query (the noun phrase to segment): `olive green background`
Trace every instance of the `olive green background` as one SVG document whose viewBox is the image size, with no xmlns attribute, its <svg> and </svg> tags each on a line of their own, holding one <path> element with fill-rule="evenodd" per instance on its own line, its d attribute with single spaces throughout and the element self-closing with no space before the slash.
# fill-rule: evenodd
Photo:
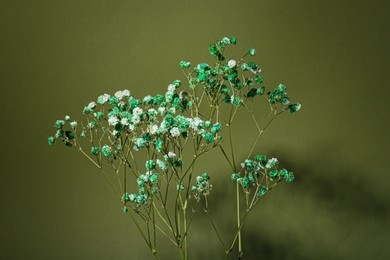
<svg viewBox="0 0 390 260">
<path fill-rule="evenodd" d="M 266 198 L 249 220 L 244 230 L 244 254 L 247 259 L 390 259 L 389 186 L 389 85 L 389 5 L 384 1 L 280 1 L 156 1 L 109 0 L 81 1 L 15 1 L 0 1 L 0 24 L 1 134 L 0 259 L 153 259 L 126 214 L 121 213 L 122 207 L 100 173 L 81 155 L 61 145 L 49 147 L 46 142 L 47 136 L 53 134 L 52 122 L 68 114 L 80 119 L 83 106 L 101 94 L 127 88 L 137 97 L 164 91 L 172 80 L 183 77 L 177 62 L 187 59 L 194 64 L 213 61 L 207 50 L 208 44 L 225 36 L 236 36 L 239 44 L 230 51 L 238 56 L 252 46 L 258 51 L 254 59 L 261 67 L 266 86 L 271 87 L 284 82 L 292 99 L 303 104 L 302 111 L 295 114 L 284 114 L 268 129 L 256 151 L 279 158 L 283 165 L 296 173 L 296 183 L 282 186 Z M 219 156 L 206 158 L 201 167 L 211 175 L 214 185 L 212 207 L 220 228 L 227 231 L 234 224 L 232 192 L 229 169 Z M 199 213 L 199 221 L 194 224 L 191 253 L 192 259 L 222 259 L 223 253 L 209 225 Z M 242 142 L 237 144 L 237 156 L 243 161 L 254 134 L 248 131 L 248 118 L 243 117 L 235 130 Z M 164 259 L 177 259 L 177 254 L 163 244 L 161 249 Z"/>
</svg>

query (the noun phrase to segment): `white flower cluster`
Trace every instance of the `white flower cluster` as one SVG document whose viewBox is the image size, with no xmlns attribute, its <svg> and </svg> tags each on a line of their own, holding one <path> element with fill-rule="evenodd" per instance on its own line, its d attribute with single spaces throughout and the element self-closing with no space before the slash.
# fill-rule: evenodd
<svg viewBox="0 0 390 260">
<path fill-rule="evenodd" d="M 120 100 L 124 97 L 129 97 L 130 95 L 130 91 L 126 89 L 122 91 L 117 91 L 115 94 L 116 97 Z"/>
</svg>

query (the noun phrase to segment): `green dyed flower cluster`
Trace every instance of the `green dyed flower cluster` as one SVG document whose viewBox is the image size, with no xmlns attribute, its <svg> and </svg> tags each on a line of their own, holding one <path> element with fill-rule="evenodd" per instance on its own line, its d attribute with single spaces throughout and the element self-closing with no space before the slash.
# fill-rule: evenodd
<svg viewBox="0 0 390 260">
<path fill-rule="evenodd" d="M 275 186 L 283 179 L 286 183 L 290 183 L 294 181 L 294 174 L 285 169 L 278 170 L 279 161 L 275 158 L 266 159 L 268 158 L 264 155 L 255 155 L 253 160 L 248 159 L 244 161 L 241 165 L 243 169 L 238 173 L 234 173 L 231 175 L 231 179 L 236 182 L 240 184 L 245 193 L 249 193 L 253 187 L 256 191 L 258 196 L 261 197 L 265 195 L 267 191 L 271 189 Z"/>
<path fill-rule="evenodd" d="M 206 196 L 208 196 L 209 195 L 212 188 L 212 185 L 209 183 L 210 177 L 205 171 L 202 175 L 196 177 L 196 185 L 192 186 L 191 190 L 192 190 L 193 193 L 195 198 L 200 201 L 201 195 Z"/>
</svg>

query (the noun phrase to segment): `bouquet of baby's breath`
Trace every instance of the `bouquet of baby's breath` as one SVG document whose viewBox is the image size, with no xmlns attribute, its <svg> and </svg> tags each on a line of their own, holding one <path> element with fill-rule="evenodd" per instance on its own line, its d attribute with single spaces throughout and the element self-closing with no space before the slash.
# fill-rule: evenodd
<svg viewBox="0 0 390 260">
<path fill-rule="evenodd" d="M 190 62 L 181 61 L 180 66 L 186 78 L 185 85 L 179 80 L 172 81 L 165 94 L 149 95 L 140 100 L 132 96 L 129 90 L 117 91 L 114 95 L 104 94 L 86 106 L 83 111 L 85 119 L 81 121 L 74 121 L 68 116 L 55 122 L 56 134 L 47 138 L 50 145 L 60 141 L 66 145 L 79 151 L 99 169 L 113 188 L 123 205 L 123 211 L 129 214 L 140 234 L 155 258 L 160 259 L 157 243 L 158 233 L 170 241 L 179 252 L 181 259 L 188 259 L 188 237 L 193 215 L 197 210 L 208 215 L 211 225 L 223 247 L 226 259 L 237 244 L 239 260 L 243 257 L 241 233 L 243 225 L 249 213 L 267 193 L 282 181 L 290 183 L 295 179 L 293 173 L 278 167 L 279 161 L 275 158 L 268 158 L 264 155 L 251 155 L 264 131 L 275 118 L 285 111 L 295 113 L 302 106 L 298 103 L 291 104 L 286 92 L 286 87 L 282 83 L 272 90 L 266 90 L 260 75 L 260 67 L 247 59 L 255 55 L 255 49 L 249 49 L 240 59 L 227 59 L 224 53 L 226 47 L 236 44 L 236 37 L 226 37 L 209 46 L 209 52 L 217 59 L 213 66 L 201 63 L 192 68 Z M 231 168 L 231 179 L 236 187 L 236 219 L 233 223 L 234 236 L 226 243 L 209 213 L 209 203 L 212 187 L 209 174 L 198 172 L 195 167 L 198 159 L 214 149 L 219 150 Z M 253 143 L 248 149 L 246 160 L 241 163 L 237 163 L 233 144 L 232 125 L 239 109 L 249 112 L 257 130 Z M 254 99 L 263 98 L 269 105 L 269 113 L 264 125 L 260 125 L 253 109 Z M 140 162 L 139 153 L 144 157 L 144 161 Z M 141 226 L 140 222 L 147 224 Z"/>
</svg>

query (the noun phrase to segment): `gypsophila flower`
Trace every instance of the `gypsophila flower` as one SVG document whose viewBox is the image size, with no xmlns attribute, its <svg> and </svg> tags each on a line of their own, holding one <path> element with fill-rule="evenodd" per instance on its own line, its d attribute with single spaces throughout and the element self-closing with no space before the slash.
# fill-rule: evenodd
<svg viewBox="0 0 390 260">
<path fill-rule="evenodd" d="M 102 154 L 106 157 L 111 157 L 112 155 L 112 148 L 110 146 L 106 145 L 105 144 L 102 148 Z"/>
<path fill-rule="evenodd" d="M 229 60 L 227 65 L 229 66 L 227 67 L 234 68 L 236 66 L 237 62 L 234 60 Z"/>
<path fill-rule="evenodd" d="M 254 56 L 256 54 L 256 50 L 253 48 L 251 48 L 248 52 L 250 56 Z"/>
<path fill-rule="evenodd" d="M 173 127 L 170 131 L 170 133 L 172 137 L 176 137 L 180 136 L 180 132 L 178 128 L 177 127 Z"/>
<path fill-rule="evenodd" d="M 177 190 L 180 192 L 184 190 L 184 186 L 180 183 L 181 184 L 177 184 Z"/>
<path fill-rule="evenodd" d="M 176 86 L 172 84 L 169 84 L 167 89 L 169 93 L 173 93 L 176 89 Z"/>
<path fill-rule="evenodd" d="M 129 123 L 127 118 L 122 118 L 120 122 L 122 123 L 120 124 L 127 126 Z"/>
<path fill-rule="evenodd" d="M 159 107 L 158 110 L 159 114 L 162 115 L 163 115 L 165 111 L 165 107 Z"/>
<path fill-rule="evenodd" d="M 151 95 L 148 95 L 144 97 L 143 100 L 144 103 L 149 104 L 153 99 Z"/>
<path fill-rule="evenodd" d="M 155 168 L 156 164 L 157 163 L 153 160 L 148 160 L 147 162 L 146 160 L 145 166 L 148 171 L 149 171 Z"/>
<path fill-rule="evenodd" d="M 49 136 L 48 139 L 48 144 L 51 145 L 55 143 L 55 138 L 53 136 Z"/>
<path fill-rule="evenodd" d="M 70 125 L 74 130 L 76 128 L 78 124 L 77 123 L 76 121 L 72 121 L 71 123 L 70 121 Z"/>
<path fill-rule="evenodd" d="M 158 129 L 159 129 L 157 125 L 153 124 L 155 125 L 151 125 L 148 127 L 148 131 L 151 135 L 155 135 L 157 133 Z"/>
<path fill-rule="evenodd" d="M 57 120 L 54 124 L 53 126 L 56 128 L 60 128 L 65 125 L 65 121 L 63 120 Z"/>
<path fill-rule="evenodd" d="M 110 126 L 114 126 L 118 124 L 119 123 L 119 119 L 115 116 L 111 116 L 113 117 L 109 117 L 108 122 L 108 123 Z"/>
<path fill-rule="evenodd" d="M 70 120 L 70 116 L 68 115 L 66 115 L 64 119 L 66 120 L 64 121 L 69 121 Z"/>
<path fill-rule="evenodd" d="M 297 104 L 292 104 L 288 106 L 288 109 L 290 113 L 293 113 L 299 111 L 301 108 L 301 104 L 299 103 L 295 103 Z"/>
<path fill-rule="evenodd" d="M 101 150 L 97 147 L 92 147 L 91 149 L 91 153 L 94 155 L 98 155 L 100 151 Z"/>
<path fill-rule="evenodd" d="M 168 158 L 172 159 L 176 157 L 177 156 L 174 152 L 170 151 L 170 153 L 169 151 L 167 155 L 168 157 Z"/>
<path fill-rule="evenodd" d="M 279 162 L 278 161 L 276 158 L 272 158 L 268 160 L 265 166 L 265 168 L 270 169 L 271 169 L 277 166 Z"/>
<path fill-rule="evenodd" d="M 136 115 L 132 117 L 131 122 L 135 125 L 139 124 L 141 119 L 139 116 Z"/>
<path fill-rule="evenodd" d="M 143 112 L 143 110 L 141 108 L 137 107 L 133 109 L 133 114 L 136 116 L 140 116 Z"/>
<path fill-rule="evenodd" d="M 111 95 L 106 94 L 102 94 L 104 95 L 99 96 L 97 100 L 97 104 L 98 103 L 102 105 L 104 104 L 109 100 L 110 96 Z"/>
<path fill-rule="evenodd" d="M 96 103 L 94 102 L 90 102 L 87 107 L 88 107 L 88 109 L 92 110 L 96 108 Z"/>
<path fill-rule="evenodd" d="M 126 89 L 122 91 L 122 96 L 125 97 L 130 97 L 130 91 L 127 89 Z"/>
<path fill-rule="evenodd" d="M 179 65 L 180 65 L 181 68 L 189 68 L 191 65 L 191 63 L 186 61 L 180 61 Z"/>
</svg>

